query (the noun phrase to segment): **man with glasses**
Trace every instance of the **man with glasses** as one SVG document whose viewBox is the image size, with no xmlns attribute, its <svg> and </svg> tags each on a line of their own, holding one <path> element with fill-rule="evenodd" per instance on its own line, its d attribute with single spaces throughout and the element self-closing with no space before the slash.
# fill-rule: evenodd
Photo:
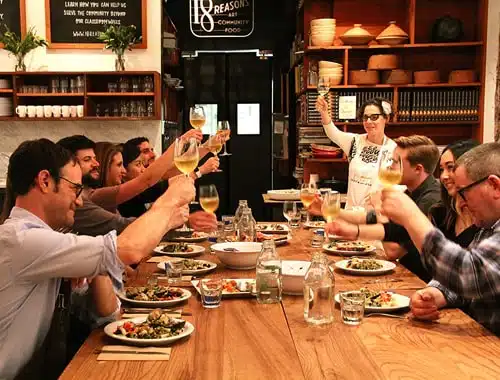
<svg viewBox="0 0 500 380">
<path fill-rule="evenodd" d="M 488 143 L 479 146 L 463 154 L 457 161 L 455 171 L 455 181 L 458 193 L 467 204 L 476 225 L 481 228 L 467 250 L 445 238 L 407 196 L 394 191 L 385 190 L 383 194 L 383 212 L 394 221 L 401 224 L 406 228 L 433 278 L 428 287 L 415 293 L 412 298 L 412 312 L 418 318 L 431 320 L 439 318 L 439 309 L 443 307 L 466 307 L 471 316 L 496 334 L 500 334 L 500 311 L 499 307 L 500 297 L 500 143 Z"/>
</svg>

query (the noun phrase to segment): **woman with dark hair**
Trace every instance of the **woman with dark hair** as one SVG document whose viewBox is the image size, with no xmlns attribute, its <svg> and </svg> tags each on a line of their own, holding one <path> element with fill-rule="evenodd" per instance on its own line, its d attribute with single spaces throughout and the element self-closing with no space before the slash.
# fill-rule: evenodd
<svg viewBox="0 0 500 380">
<path fill-rule="evenodd" d="M 378 164 L 383 151 L 392 152 L 397 145 L 385 135 L 385 128 L 392 115 L 392 105 L 387 99 L 375 98 L 367 101 L 358 109 L 358 117 L 363 123 L 365 134 L 359 134 L 344 132 L 337 128 L 332 121 L 328 109 L 328 104 L 322 96 L 318 96 L 316 103 L 316 108 L 320 112 L 323 126 L 327 136 L 347 154 L 349 162 L 349 171 L 347 201 L 346 208 L 359 206 L 364 207 L 370 193 L 378 183 Z"/>
<path fill-rule="evenodd" d="M 124 167 L 123 162 L 122 149 L 121 145 L 116 145 L 109 142 L 97 142 L 96 144 L 95 151 L 97 160 L 100 164 L 100 168 L 99 187 L 104 187 L 120 185 L 127 172 Z"/>
</svg>

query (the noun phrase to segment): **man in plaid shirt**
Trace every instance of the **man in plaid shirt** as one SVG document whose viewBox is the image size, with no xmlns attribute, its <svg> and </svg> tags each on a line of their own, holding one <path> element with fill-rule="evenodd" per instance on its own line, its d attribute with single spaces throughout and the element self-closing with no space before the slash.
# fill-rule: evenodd
<svg viewBox="0 0 500 380">
<path fill-rule="evenodd" d="M 467 250 L 446 239 L 442 233 L 432 225 L 428 219 L 406 195 L 397 191 L 385 190 L 382 197 L 384 214 L 395 222 L 403 225 L 409 233 L 415 245 L 421 253 L 422 260 L 434 278 L 427 287 L 416 292 L 412 297 L 412 312 L 416 318 L 431 320 L 439 319 L 439 309 L 445 307 L 466 307 L 472 317 L 496 334 L 500 334 L 500 171 L 500 143 L 489 143 L 478 146 L 463 155 L 457 160 L 455 172 L 455 182 L 458 194 L 467 204 L 477 226 L 482 227 Z"/>
</svg>

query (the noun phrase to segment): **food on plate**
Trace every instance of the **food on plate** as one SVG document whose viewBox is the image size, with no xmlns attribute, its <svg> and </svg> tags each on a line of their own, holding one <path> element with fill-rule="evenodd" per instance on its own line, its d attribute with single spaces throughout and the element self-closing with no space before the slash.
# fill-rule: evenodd
<svg viewBox="0 0 500 380">
<path fill-rule="evenodd" d="M 287 235 L 276 235 L 266 234 L 259 232 L 257 232 L 256 235 L 256 241 L 258 242 L 262 242 L 265 240 L 273 240 L 276 242 L 281 241 L 285 241 L 289 238 L 288 237 Z"/>
<path fill-rule="evenodd" d="M 366 288 L 361 288 L 360 291 L 365 294 L 365 307 L 388 307 L 395 306 L 395 301 L 393 298 L 391 293 L 384 291 L 376 291 L 370 290 Z"/>
<path fill-rule="evenodd" d="M 202 261 L 190 259 L 184 259 L 183 261 L 182 259 L 183 266 L 183 270 L 196 270 L 209 269 L 212 267 L 210 263 Z"/>
<path fill-rule="evenodd" d="M 347 268 L 361 270 L 377 270 L 383 268 L 383 265 L 378 262 L 377 260 L 371 259 L 363 259 L 353 258 L 349 260 L 348 261 L 346 267 Z"/>
<path fill-rule="evenodd" d="M 162 248 L 162 252 L 170 253 L 181 252 L 187 253 L 189 252 L 193 252 L 193 248 L 188 245 L 189 244 L 183 243 L 173 243 L 175 244 L 170 244 L 166 245 Z"/>
<path fill-rule="evenodd" d="M 230 293 L 247 292 L 251 291 L 254 284 L 254 281 L 244 281 L 228 280 L 224 280 L 223 283 L 223 291 Z"/>
<path fill-rule="evenodd" d="M 183 297 L 184 293 L 181 289 L 172 287 L 160 286 L 156 286 L 152 287 L 130 287 L 126 288 L 126 298 L 139 301 L 168 301 L 178 299 Z"/>
<path fill-rule="evenodd" d="M 279 224 L 257 224 L 256 228 L 257 228 L 258 231 L 284 231 L 286 230 L 284 226 Z"/>
<path fill-rule="evenodd" d="M 159 309 L 154 309 L 148 316 L 145 322 L 139 323 L 130 322 L 129 320 L 118 326 L 114 334 L 118 335 L 122 335 L 128 338 L 139 339 L 156 339 L 167 338 L 179 335 L 183 330 L 185 326 L 185 322 L 186 321 L 172 318 Z"/>
<path fill-rule="evenodd" d="M 314 228 L 317 228 L 324 227 L 325 223 L 324 221 L 309 221 L 308 223 L 307 221 L 307 226 Z"/>
<path fill-rule="evenodd" d="M 340 251 L 359 252 L 364 252 L 372 248 L 371 247 L 370 245 L 360 241 L 335 241 L 327 245 L 328 249 L 332 249 Z"/>
</svg>

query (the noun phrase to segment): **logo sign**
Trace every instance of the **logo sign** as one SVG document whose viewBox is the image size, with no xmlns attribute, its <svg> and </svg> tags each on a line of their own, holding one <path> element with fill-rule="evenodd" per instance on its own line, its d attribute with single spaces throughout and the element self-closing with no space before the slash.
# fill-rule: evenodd
<svg viewBox="0 0 500 380">
<path fill-rule="evenodd" d="M 254 0 L 190 0 L 190 24 L 191 32 L 196 36 L 201 38 L 246 37 L 252 34 L 254 27 Z"/>
</svg>

